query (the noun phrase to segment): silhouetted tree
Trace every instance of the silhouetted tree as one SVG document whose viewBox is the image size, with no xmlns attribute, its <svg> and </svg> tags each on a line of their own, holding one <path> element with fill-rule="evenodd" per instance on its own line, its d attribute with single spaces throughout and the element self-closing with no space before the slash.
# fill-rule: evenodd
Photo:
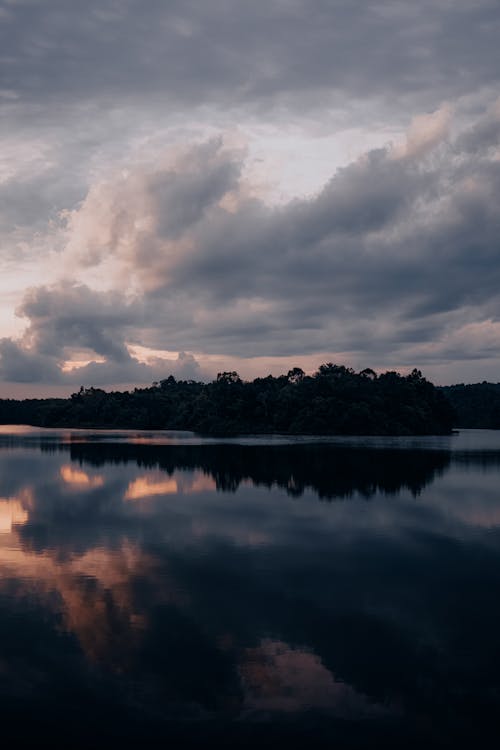
<svg viewBox="0 0 500 750">
<path fill-rule="evenodd" d="M 172 376 L 155 383 L 149 388 L 135 388 L 133 392 L 107 392 L 98 388 L 81 388 L 68 399 L 14 400 L 0 401 L 0 423 L 22 423 L 46 426 L 109 428 L 185 429 L 208 434 L 282 433 L 295 434 L 415 434 L 448 433 L 452 425 L 452 409 L 443 392 L 437 389 L 415 368 L 406 378 L 393 371 L 377 375 L 367 367 L 359 373 L 342 365 L 328 363 L 320 366 L 314 376 L 308 376 L 298 366 L 277 377 L 269 376 L 245 383 L 235 371 L 220 372 L 214 382 L 206 384 L 188 380 L 177 380 Z"/>
</svg>

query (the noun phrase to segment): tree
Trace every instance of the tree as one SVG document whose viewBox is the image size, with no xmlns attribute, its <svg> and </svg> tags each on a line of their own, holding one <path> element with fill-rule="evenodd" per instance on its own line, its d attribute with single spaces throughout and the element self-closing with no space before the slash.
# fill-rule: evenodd
<svg viewBox="0 0 500 750">
<path fill-rule="evenodd" d="M 289 383 L 295 385 L 303 381 L 305 377 L 305 372 L 301 368 L 295 367 L 287 372 L 287 378 Z"/>
<path fill-rule="evenodd" d="M 321 364 L 319 368 L 317 375 L 322 376 L 333 377 L 338 379 L 346 376 L 355 374 L 353 368 L 348 368 L 342 365 L 336 365 L 332 363 Z"/>
<path fill-rule="evenodd" d="M 242 383 L 241 379 L 236 371 L 228 372 L 230 371 L 225 371 L 217 374 L 217 383 L 227 384 L 231 384 Z"/>
<path fill-rule="evenodd" d="M 160 381 L 160 388 L 164 390 L 170 387 L 175 386 L 177 381 L 173 375 L 169 375 L 167 378 Z"/>
<path fill-rule="evenodd" d="M 361 371 L 360 371 L 359 375 L 362 377 L 373 381 L 377 379 L 377 375 L 375 371 L 370 368 L 366 368 Z"/>
<path fill-rule="evenodd" d="M 416 368 L 414 368 L 411 373 L 407 376 L 407 380 L 410 382 L 419 382 L 426 379 L 423 378 L 422 372 Z"/>
</svg>

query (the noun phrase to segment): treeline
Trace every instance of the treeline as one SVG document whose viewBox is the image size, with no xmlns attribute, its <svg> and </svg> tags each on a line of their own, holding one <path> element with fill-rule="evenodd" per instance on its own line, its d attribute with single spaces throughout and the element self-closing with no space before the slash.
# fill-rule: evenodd
<svg viewBox="0 0 500 750">
<path fill-rule="evenodd" d="M 268 376 L 245 383 L 236 372 L 222 372 L 212 383 L 178 380 L 171 376 L 146 388 L 122 392 L 108 392 L 95 388 L 82 388 L 68 399 L 0 400 L 0 424 L 26 424 L 49 427 L 170 429 L 189 430 L 208 435 L 224 435 L 262 433 L 338 435 L 399 435 L 444 434 L 451 432 L 453 417 L 452 410 L 444 395 L 417 370 L 405 377 L 393 371 L 378 375 L 369 368 L 357 373 L 352 369 L 328 363 L 320 366 L 314 375 L 308 376 L 298 367 L 279 377 Z"/>
<path fill-rule="evenodd" d="M 484 382 L 474 384 L 459 384 L 440 388 L 453 407 L 455 414 L 455 423 L 457 427 L 469 428 L 500 429 L 500 383 L 490 383 Z"/>
</svg>

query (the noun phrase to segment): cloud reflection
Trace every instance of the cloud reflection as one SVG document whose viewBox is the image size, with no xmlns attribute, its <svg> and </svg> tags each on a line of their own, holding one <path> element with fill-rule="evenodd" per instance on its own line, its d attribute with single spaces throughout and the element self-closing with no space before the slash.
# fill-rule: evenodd
<svg viewBox="0 0 500 750">
<path fill-rule="evenodd" d="M 115 669 L 122 670 L 132 656 L 147 622 L 146 610 L 138 604 L 134 592 L 135 582 L 141 578 L 155 576 L 155 560 L 125 539 L 119 548 L 93 548 L 81 555 L 73 554 L 67 559 L 59 559 L 57 550 L 47 550 L 39 553 L 23 548 L 15 538 L 8 546 L 0 546 L 0 591 L 8 590 L 11 581 L 16 580 L 16 598 L 36 595 L 48 610 L 59 612 L 61 616 L 60 626 L 63 631 L 74 633 L 89 662 L 102 662 Z"/>
<path fill-rule="evenodd" d="M 130 482 L 124 496 L 125 500 L 136 500 L 160 495 L 185 495 L 195 494 L 201 492 L 214 491 L 217 487 L 214 479 L 208 475 L 200 471 L 185 473 L 178 472 L 176 477 L 165 478 L 164 474 L 156 473 L 152 475 L 148 474 L 138 477 Z"/>
<path fill-rule="evenodd" d="M 264 638 L 257 647 L 246 649 L 240 664 L 240 671 L 245 696 L 244 703 L 246 710 L 275 711 L 289 713 L 310 709 L 331 709 L 337 715 L 344 717 L 366 715 L 384 711 L 382 707 L 369 702 L 366 697 L 356 692 L 351 686 L 336 680 L 334 676 L 323 664 L 317 655 L 307 650 L 292 647 L 285 642 Z"/>
<path fill-rule="evenodd" d="M 25 524 L 28 519 L 28 512 L 26 508 L 32 505 L 33 497 L 31 488 L 25 488 L 20 492 L 18 496 L 7 498 L 0 498 L 0 534 L 5 533 L 10 533 L 14 527 Z"/>
<path fill-rule="evenodd" d="M 60 468 L 60 476 L 65 482 L 76 487 L 82 487 L 87 488 L 100 487 L 104 485 L 104 479 L 101 475 L 91 476 L 82 470 L 76 469 L 69 464 L 66 464 Z"/>
<path fill-rule="evenodd" d="M 157 495 L 170 495 L 178 493 L 178 485 L 176 479 L 165 479 L 161 481 L 155 480 L 147 475 L 138 478 L 130 482 L 125 495 L 125 500 L 134 500 Z"/>
<path fill-rule="evenodd" d="M 98 445 L 45 443 L 40 447 L 12 445 L 0 451 L 0 516 L 6 529 L 0 537 L 0 632 L 33 661 L 32 641 L 7 625 L 13 612 L 16 622 L 32 622 L 36 640 L 41 627 L 51 634 L 55 652 L 64 647 L 81 670 L 78 680 L 100 679 L 115 680 L 119 705 L 132 693 L 140 711 L 220 716 L 226 713 L 256 724 L 272 716 L 287 723 L 304 714 L 339 720 L 362 718 L 372 724 L 418 713 L 433 721 L 432 694 L 447 695 L 448 715 L 459 716 L 450 683 L 452 673 L 459 693 L 486 676 L 485 692 L 493 689 L 496 677 L 483 669 L 498 638 L 499 612 L 491 606 L 490 592 L 498 587 L 498 528 L 478 529 L 477 520 L 497 522 L 499 461 L 489 454 L 474 455 L 475 465 L 437 451 L 348 450 L 316 446 L 305 448 L 116 445 L 102 442 Z M 8 675 L 18 667 L 5 646 Z M 486 612 L 478 639 L 477 612 Z M 326 496 L 338 502 L 317 502 Z M 463 602 L 475 602 L 466 612 Z"/>
</svg>

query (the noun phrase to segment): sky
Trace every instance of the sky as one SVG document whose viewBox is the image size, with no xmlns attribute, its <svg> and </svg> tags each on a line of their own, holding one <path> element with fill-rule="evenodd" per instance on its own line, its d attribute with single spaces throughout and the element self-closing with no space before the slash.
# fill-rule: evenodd
<svg viewBox="0 0 500 750">
<path fill-rule="evenodd" d="M 206 380 L 225 370 L 236 370 L 244 379 L 286 372 L 296 365 L 311 373 L 327 361 L 362 369 L 410 371 L 415 366 L 437 384 L 500 380 L 500 67 L 500 4 L 489 0 L 185 0 L 0 0 L 0 397 L 66 395 L 83 386 L 114 388 L 145 385 L 173 374 L 176 378 Z"/>
</svg>

